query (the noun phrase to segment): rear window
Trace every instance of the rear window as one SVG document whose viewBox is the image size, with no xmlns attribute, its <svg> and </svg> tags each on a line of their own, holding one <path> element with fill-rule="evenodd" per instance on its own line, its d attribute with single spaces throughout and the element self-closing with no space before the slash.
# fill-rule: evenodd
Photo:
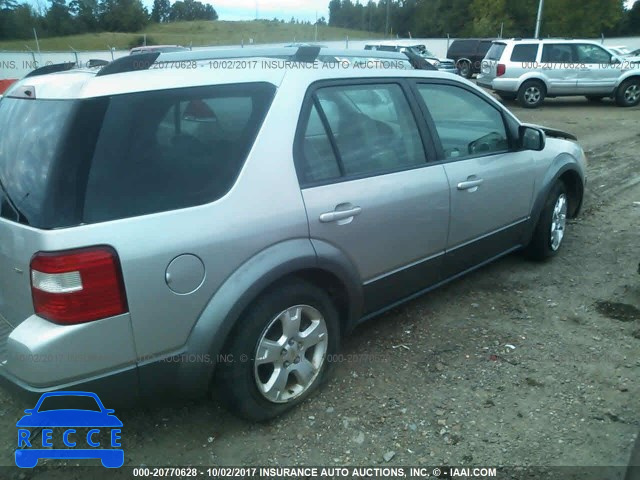
<svg viewBox="0 0 640 480">
<path fill-rule="evenodd" d="M 466 55 L 470 55 L 472 50 L 474 50 L 475 42 L 471 40 L 455 40 L 450 46 L 448 52 L 448 56 L 453 55 L 462 54 Z"/>
<path fill-rule="evenodd" d="M 506 47 L 506 44 L 502 43 L 493 43 L 491 47 L 488 51 L 485 57 L 485 59 L 490 60 L 500 60 L 501 57 L 503 52 Z"/>
<path fill-rule="evenodd" d="M 514 46 L 510 60 L 513 62 L 535 62 L 538 50 L 538 44 L 519 44 Z"/>
<path fill-rule="evenodd" d="M 20 215 L 20 221 L 38 228 L 57 228 L 119 219 L 200 205 L 221 198 L 233 185 L 255 140 L 275 92 L 275 86 L 265 83 L 199 87 L 129 94 L 86 100 L 34 100 L 3 98 L 0 107 L 0 178 Z M 14 220 L 15 215 L 3 199 L 1 215 Z"/>
</svg>

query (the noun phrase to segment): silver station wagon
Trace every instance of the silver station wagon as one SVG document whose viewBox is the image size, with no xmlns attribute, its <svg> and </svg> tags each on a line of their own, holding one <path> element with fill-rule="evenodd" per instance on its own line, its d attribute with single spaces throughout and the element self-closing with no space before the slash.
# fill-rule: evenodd
<svg viewBox="0 0 640 480">
<path fill-rule="evenodd" d="M 521 123 L 509 111 L 482 90 L 461 77 L 432 70 L 339 68 L 315 61 L 313 51 L 298 51 L 294 60 L 305 63 L 305 68 L 272 68 L 264 58 L 245 59 L 234 68 L 216 68 L 215 52 L 140 53 L 99 68 L 30 76 L 16 83 L 0 101 L 0 355 L 0 375 L 7 387 L 28 394 L 67 389 L 95 392 L 121 404 L 144 398 L 197 397 L 217 389 L 223 402 L 236 414 L 252 420 L 271 419 L 307 398 L 327 376 L 330 356 L 339 350 L 340 340 L 359 323 L 509 253 L 523 249 L 536 260 L 554 256 L 562 245 L 568 218 L 578 215 L 586 182 L 584 152 L 569 134 Z"/>
</svg>

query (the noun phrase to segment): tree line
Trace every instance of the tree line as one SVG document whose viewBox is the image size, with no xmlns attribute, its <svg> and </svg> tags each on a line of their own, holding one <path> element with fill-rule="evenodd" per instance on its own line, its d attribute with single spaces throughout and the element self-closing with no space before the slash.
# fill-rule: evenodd
<svg viewBox="0 0 640 480">
<path fill-rule="evenodd" d="M 35 28 L 39 36 L 46 37 L 61 36 L 105 31 L 112 32 L 136 32 L 151 23 L 198 20 L 217 20 L 218 16 L 213 6 L 195 0 L 177 0 L 172 4 L 167 0 L 154 0 L 151 13 L 139 0 L 68 0 L 49 0 L 46 7 L 36 1 L 35 7 L 29 3 L 18 3 L 14 0 L 0 0 L 0 39 L 20 39 L 33 38 L 33 29 Z"/>
<path fill-rule="evenodd" d="M 395 37 L 440 37 L 448 35 L 455 37 L 497 37 L 502 32 L 502 37 L 534 37 L 539 0 L 385 0 L 373 1 L 331 0 L 329 4 L 329 26 L 359 29 L 374 32 L 385 32 Z M 545 0 L 540 34 L 544 37 L 596 37 L 602 34 L 609 36 L 640 35 L 640 0 L 636 1 L 631 9 L 625 9 L 624 0 Z"/>
</svg>

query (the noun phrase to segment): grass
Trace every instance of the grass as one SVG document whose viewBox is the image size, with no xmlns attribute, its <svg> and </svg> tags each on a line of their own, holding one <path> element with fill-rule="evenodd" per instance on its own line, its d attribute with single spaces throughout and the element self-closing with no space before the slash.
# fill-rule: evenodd
<svg viewBox="0 0 640 480">
<path fill-rule="evenodd" d="M 39 38 L 40 51 L 68 51 L 72 48 L 79 51 L 86 50 L 105 50 L 111 47 L 118 49 L 129 49 L 132 43 L 145 34 L 157 44 L 176 44 L 188 46 L 240 45 L 243 41 L 247 46 L 252 38 L 255 44 L 294 42 L 313 42 L 315 35 L 315 27 L 310 25 L 300 25 L 262 20 L 241 22 L 219 21 L 206 21 L 178 22 L 167 24 L 151 24 L 141 32 L 131 33 L 123 33 L 105 32 L 61 37 Z M 325 26 L 318 27 L 317 42 L 336 40 L 381 38 L 383 34 Z M 29 49 L 37 50 L 35 39 L 29 40 L 18 40 L 0 41 L 0 50 L 24 51 Z"/>
</svg>

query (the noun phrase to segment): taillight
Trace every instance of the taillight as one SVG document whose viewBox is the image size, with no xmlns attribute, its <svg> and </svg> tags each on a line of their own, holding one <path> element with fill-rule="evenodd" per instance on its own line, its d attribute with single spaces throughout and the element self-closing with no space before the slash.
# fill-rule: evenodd
<svg viewBox="0 0 640 480">
<path fill-rule="evenodd" d="M 504 64 L 498 64 L 497 67 L 497 76 L 501 76 L 505 74 L 506 72 L 506 65 Z"/>
<path fill-rule="evenodd" d="M 111 247 L 100 246 L 91 248 L 54 252 L 39 252 L 31 259 L 31 281 L 34 309 L 36 314 L 55 323 L 66 324 L 75 324 L 84 323 L 126 313 L 128 309 L 121 268 L 117 254 Z"/>
</svg>

